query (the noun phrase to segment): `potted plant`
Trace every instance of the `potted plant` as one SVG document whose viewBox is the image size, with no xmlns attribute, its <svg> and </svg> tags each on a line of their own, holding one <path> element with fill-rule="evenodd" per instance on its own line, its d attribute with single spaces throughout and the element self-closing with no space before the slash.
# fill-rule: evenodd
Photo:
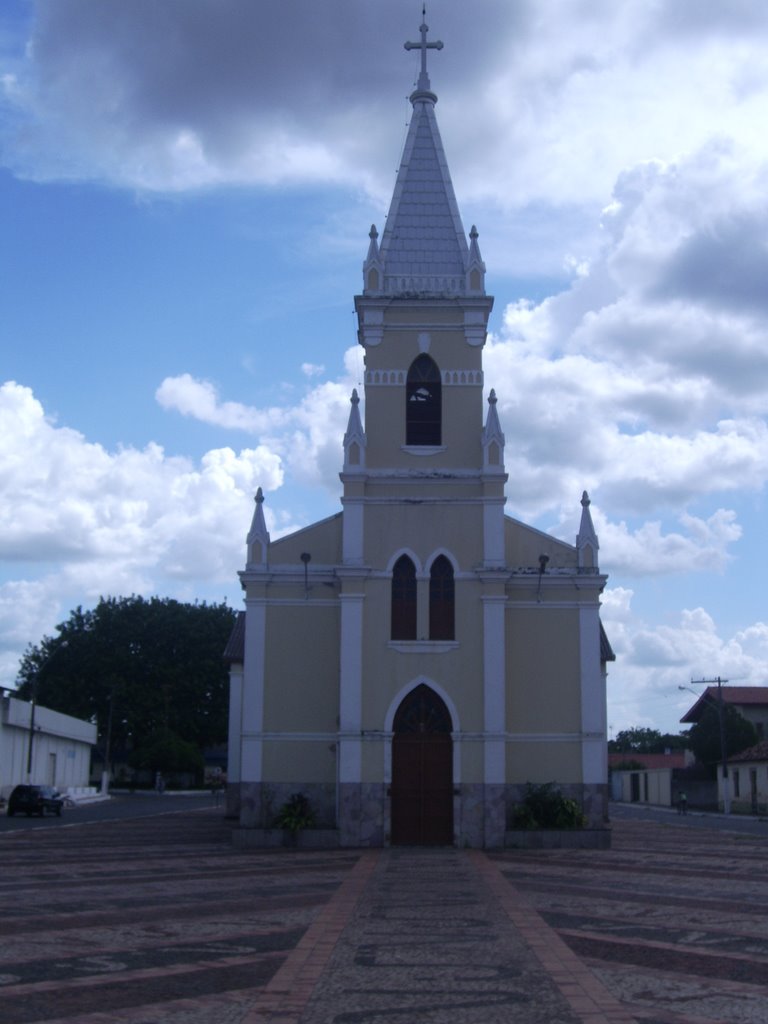
<svg viewBox="0 0 768 1024">
<path fill-rule="evenodd" d="M 296 845 L 298 841 L 298 835 L 303 829 L 313 827 L 315 823 L 315 816 L 308 799 L 303 793 L 295 793 L 285 802 L 274 819 L 274 825 L 283 829 L 285 845 Z"/>
</svg>

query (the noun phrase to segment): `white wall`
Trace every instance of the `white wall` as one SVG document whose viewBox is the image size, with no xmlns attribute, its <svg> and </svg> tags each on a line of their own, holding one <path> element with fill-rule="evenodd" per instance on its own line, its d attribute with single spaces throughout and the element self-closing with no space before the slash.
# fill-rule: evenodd
<svg viewBox="0 0 768 1024">
<path fill-rule="evenodd" d="M 71 786 L 88 786 L 91 750 L 97 739 L 97 725 L 36 705 L 34 717 L 34 734 L 31 779 L 33 783 L 54 785 L 61 790 Z M 32 704 L 6 695 L 0 703 L 0 796 L 7 797 L 14 786 L 27 780 L 27 772 Z"/>
</svg>

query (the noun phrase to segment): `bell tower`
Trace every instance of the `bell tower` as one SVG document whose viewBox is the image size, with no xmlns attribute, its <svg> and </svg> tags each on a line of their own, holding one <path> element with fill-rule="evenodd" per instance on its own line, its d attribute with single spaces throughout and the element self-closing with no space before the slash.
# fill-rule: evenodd
<svg viewBox="0 0 768 1024">
<path fill-rule="evenodd" d="M 422 500 L 450 501 L 452 495 L 466 499 L 469 487 L 477 500 L 492 496 L 498 504 L 499 537 L 503 513 L 503 446 L 489 443 L 485 434 L 498 422 L 492 405 L 484 433 L 482 353 L 493 299 L 485 293 L 485 270 L 474 225 L 467 238 L 462 223 L 435 114 L 436 99 L 427 71 L 427 52 L 442 50 L 442 41 L 427 42 L 427 25 L 422 22 L 419 42 L 405 44 L 406 50 L 419 49 L 422 63 L 416 88 L 410 96 L 413 112 L 382 238 L 372 225 L 367 256 L 363 265 L 363 292 L 355 298 L 359 342 L 365 351 L 365 465 L 356 470 L 345 460 L 345 510 L 363 496 L 359 487 L 365 477 L 365 497 L 372 500 L 383 487 L 399 489 L 403 497 L 417 485 Z"/>
</svg>

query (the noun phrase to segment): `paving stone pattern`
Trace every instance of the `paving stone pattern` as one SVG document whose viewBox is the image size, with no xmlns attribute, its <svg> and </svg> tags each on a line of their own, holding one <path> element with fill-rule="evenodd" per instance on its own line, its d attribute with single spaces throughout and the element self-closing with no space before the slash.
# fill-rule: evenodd
<svg viewBox="0 0 768 1024">
<path fill-rule="evenodd" d="M 504 875 L 637 1020 L 646 1024 L 760 1024 L 768 1023 L 768 840 L 725 832 L 704 832 L 671 822 L 665 826 L 645 822 L 615 821 L 611 851 L 553 851 L 542 853 L 509 852 L 492 858 Z"/>
<path fill-rule="evenodd" d="M 510 851 L 488 855 L 476 851 L 395 849 L 382 851 L 235 851 L 220 809 L 117 822 L 6 832 L 0 835 L 0 1024 L 443 1024 L 496 1024 L 768 1024 L 768 840 L 643 822 L 616 821 L 611 851 Z"/>
</svg>

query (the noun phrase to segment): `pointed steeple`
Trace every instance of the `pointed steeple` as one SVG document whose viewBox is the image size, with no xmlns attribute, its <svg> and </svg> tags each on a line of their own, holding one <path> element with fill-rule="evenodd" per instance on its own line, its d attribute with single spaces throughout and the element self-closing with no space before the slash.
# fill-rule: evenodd
<svg viewBox="0 0 768 1024">
<path fill-rule="evenodd" d="M 359 410 L 359 398 L 357 390 L 353 389 L 351 400 L 351 406 L 346 433 L 343 440 L 344 456 L 344 472 L 352 472 L 365 469 L 365 451 L 367 440 L 363 428 Z"/>
<path fill-rule="evenodd" d="M 484 456 L 484 469 L 504 473 L 504 456 L 505 437 L 501 429 L 496 407 L 497 401 L 495 390 L 491 389 L 488 399 L 489 408 L 482 438 L 482 444 Z"/>
<path fill-rule="evenodd" d="M 259 487 L 255 497 L 255 508 L 249 532 L 247 536 L 247 564 L 252 565 L 267 565 L 267 552 L 270 539 L 265 520 L 263 510 L 264 495 L 261 487 Z"/>
<path fill-rule="evenodd" d="M 470 234 L 470 244 L 466 278 L 466 289 L 468 294 L 485 294 L 485 276 L 486 268 L 481 256 L 478 241 L 478 230 L 473 224 Z"/>
<path fill-rule="evenodd" d="M 378 243 L 378 232 L 374 223 L 372 224 L 369 234 L 370 242 L 367 257 L 363 266 L 364 290 L 369 294 L 374 294 L 380 292 L 382 288 L 383 275 Z"/>
<path fill-rule="evenodd" d="M 598 572 L 598 558 L 599 544 L 589 508 L 591 503 L 586 489 L 581 498 L 582 512 L 580 526 L 576 541 L 579 568 L 594 572 Z"/>
<path fill-rule="evenodd" d="M 470 265 L 470 253 L 460 216 L 435 115 L 436 94 L 432 93 L 426 67 L 427 49 L 442 49 L 442 42 L 427 42 L 427 24 L 422 22 L 420 43 L 405 43 L 406 49 L 421 49 L 421 69 L 416 90 L 410 95 L 413 111 L 379 254 L 384 277 L 378 281 L 381 292 L 395 296 L 450 296 L 467 294 Z M 476 275 L 476 294 L 482 294 L 482 275 Z M 366 276 L 366 293 L 369 286 Z"/>
</svg>

